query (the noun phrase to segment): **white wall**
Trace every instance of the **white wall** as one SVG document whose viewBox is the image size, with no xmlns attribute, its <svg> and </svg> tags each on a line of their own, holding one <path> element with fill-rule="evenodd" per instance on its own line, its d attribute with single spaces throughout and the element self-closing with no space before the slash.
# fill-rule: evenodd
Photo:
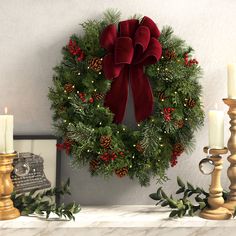
<svg viewBox="0 0 236 236">
<path fill-rule="evenodd" d="M 0 112 L 7 105 L 11 113 L 15 115 L 15 134 L 51 134 L 51 120 L 50 105 L 47 99 L 48 88 L 52 83 L 52 69 L 61 59 L 60 49 L 67 43 L 69 35 L 76 32 L 81 33 L 79 24 L 87 19 L 99 18 L 104 10 L 110 7 L 120 9 L 124 18 L 139 12 L 152 18 L 158 23 L 160 28 L 164 25 L 171 25 L 177 34 L 187 41 L 196 51 L 196 57 L 199 61 L 204 71 L 204 76 L 202 83 L 204 90 L 203 100 L 206 113 L 217 102 L 220 110 L 227 110 L 221 99 L 226 96 L 226 64 L 236 60 L 236 1 L 232 0 L 177 0 L 148 0 L 144 1 L 138 0 L 88 0 L 84 1 L 74 0 L 42 0 L 38 1 L 28 0 L 0 0 Z M 196 183 L 208 185 L 210 179 L 201 175 L 197 169 L 198 162 L 204 156 L 201 148 L 207 144 L 207 125 L 200 132 L 196 133 L 196 150 L 190 155 L 181 156 L 178 166 L 169 170 L 169 177 L 174 179 L 177 174 Z M 228 183 L 224 173 L 223 183 L 226 188 Z M 167 183 L 167 188 L 172 189 L 172 182 Z M 228 120 L 226 116 L 225 130 L 228 129 Z M 225 135 L 226 141 L 229 134 L 228 130 Z M 156 188 L 154 183 L 151 189 Z"/>
</svg>

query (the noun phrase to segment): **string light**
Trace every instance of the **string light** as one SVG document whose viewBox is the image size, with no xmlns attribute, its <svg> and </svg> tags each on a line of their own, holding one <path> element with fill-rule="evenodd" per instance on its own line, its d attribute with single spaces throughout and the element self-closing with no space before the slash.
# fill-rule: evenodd
<svg viewBox="0 0 236 236">
<path fill-rule="evenodd" d="M 98 104 L 97 107 L 98 108 L 101 106 Z"/>
<path fill-rule="evenodd" d="M 102 125 L 102 122 L 99 122 L 99 125 Z"/>
<path fill-rule="evenodd" d="M 81 75 L 80 71 L 79 73 L 78 71 L 78 75 Z"/>
<path fill-rule="evenodd" d="M 123 126 L 122 130 L 125 131 L 126 130 Z"/>
<path fill-rule="evenodd" d="M 118 134 L 121 132 L 117 131 L 117 135 Z"/>
<path fill-rule="evenodd" d="M 137 126 L 140 127 L 140 124 L 138 122 Z"/>
<path fill-rule="evenodd" d="M 64 123 L 68 122 L 66 121 L 68 120 L 64 120 Z"/>
<path fill-rule="evenodd" d="M 133 147 L 136 147 L 136 144 L 133 144 Z"/>
<path fill-rule="evenodd" d="M 92 83 L 94 83 L 93 79 L 91 82 Z"/>
</svg>

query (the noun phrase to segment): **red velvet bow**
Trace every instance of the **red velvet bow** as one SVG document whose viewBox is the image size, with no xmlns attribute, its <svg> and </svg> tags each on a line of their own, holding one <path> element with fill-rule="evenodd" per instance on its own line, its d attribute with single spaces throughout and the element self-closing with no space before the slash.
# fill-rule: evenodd
<svg viewBox="0 0 236 236">
<path fill-rule="evenodd" d="M 161 45 L 157 39 L 160 35 L 160 31 L 152 20 L 145 16 L 140 22 L 135 19 L 120 22 L 118 26 L 118 32 L 115 24 L 107 26 L 103 31 L 100 38 L 100 45 L 108 51 L 103 60 L 103 70 L 106 78 L 110 80 L 114 79 L 112 83 L 110 91 L 107 94 L 105 100 L 105 105 L 115 114 L 114 121 L 117 123 L 121 123 L 123 119 L 127 102 L 129 82 L 131 86 L 134 104 L 136 121 L 139 122 L 150 116 L 153 110 L 153 97 L 152 90 L 147 77 L 144 73 L 144 66 L 156 63 L 160 58 L 162 53 Z"/>
</svg>

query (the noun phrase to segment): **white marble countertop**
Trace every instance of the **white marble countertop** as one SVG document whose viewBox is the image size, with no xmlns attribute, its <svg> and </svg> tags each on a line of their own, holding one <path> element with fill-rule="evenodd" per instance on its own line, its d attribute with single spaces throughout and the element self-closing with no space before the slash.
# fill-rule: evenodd
<svg viewBox="0 0 236 236">
<path fill-rule="evenodd" d="M 225 221 L 215 221 L 205 220 L 198 217 L 185 217 L 181 219 L 168 219 L 169 209 L 148 205 L 126 205 L 121 206 L 96 206 L 82 207 L 81 212 L 76 215 L 76 221 L 54 221 L 46 220 L 35 217 L 20 217 L 14 220 L 4 221 L 0 221 L 0 236 L 7 236 L 17 232 L 18 236 L 22 235 L 27 236 L 50 236 L 69 235 L 89 236 L 124 235 L 128 236 L 131 235 L 140 236 L 144 235 L 151 236 L 178 235 L 183 236 L 212 235 L 217 236 L 221 235 L 234 236 L 236 235 L 236 220 L 233 219 Z"/>
</svg>

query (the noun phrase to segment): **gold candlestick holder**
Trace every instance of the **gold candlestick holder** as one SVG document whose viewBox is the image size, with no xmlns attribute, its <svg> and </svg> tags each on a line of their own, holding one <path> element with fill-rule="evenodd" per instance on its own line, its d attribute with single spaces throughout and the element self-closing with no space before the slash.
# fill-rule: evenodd
<svg viewBox="0 0 236 236">
<path fill-rule="evenodd" d="M 231 218 L 232 214 L 227 208 L 223 207 L 224 201 L 222 194 L 223 189 L 221 185 L 221 177 L 222 163 L 223 163 L 222 159 L 220 155 L 226 154 L 229 150 L 227 148 L 219 149 L 209 149 L 209 147 L 204 147 L 204 152 L 209 154 L 211 155 L 207 158 L 214 163 L 214 169 L 211 174 L 211 184 L 209 190 L 208 204 L 211 207 L 203 209 L 200 213 L 199 216 L 206 219 L 217 220 L 226 220 Z"/>
<path fill-rule="evenodd" d="M 16 153 L 12 153 L 10 154 L 0 154 L 0 220 L 7 220 L 16 218 L 20 216 L 20 213 L 18 209 L 14 208 L 13 203 L 11 199 L 11 194 L 13 191 L 13 184 L 10 176 L 13 169 L 12 162 L 13 164 L 13 159 L 16 155 Z"/>
<path fill-rule="evenodd" d="M 230 185 L 229 187 L 230 191 L 229 196 L 224 206 L 228 209 L 233 213 L 235 209 L 236 205 L 236 99 L 232 99 L 226 98 L 228 99 L 223 99 L 224 103 L 228 105 L 229 107 L 228 114 L 230 118 L 230 129 L 231 135 L 228 141 L 227 145 L 229 150 L 231 154 L 228 158 L 230 165 L 227 171 L 227 174 L 230 181 Z"/>
</svg>

